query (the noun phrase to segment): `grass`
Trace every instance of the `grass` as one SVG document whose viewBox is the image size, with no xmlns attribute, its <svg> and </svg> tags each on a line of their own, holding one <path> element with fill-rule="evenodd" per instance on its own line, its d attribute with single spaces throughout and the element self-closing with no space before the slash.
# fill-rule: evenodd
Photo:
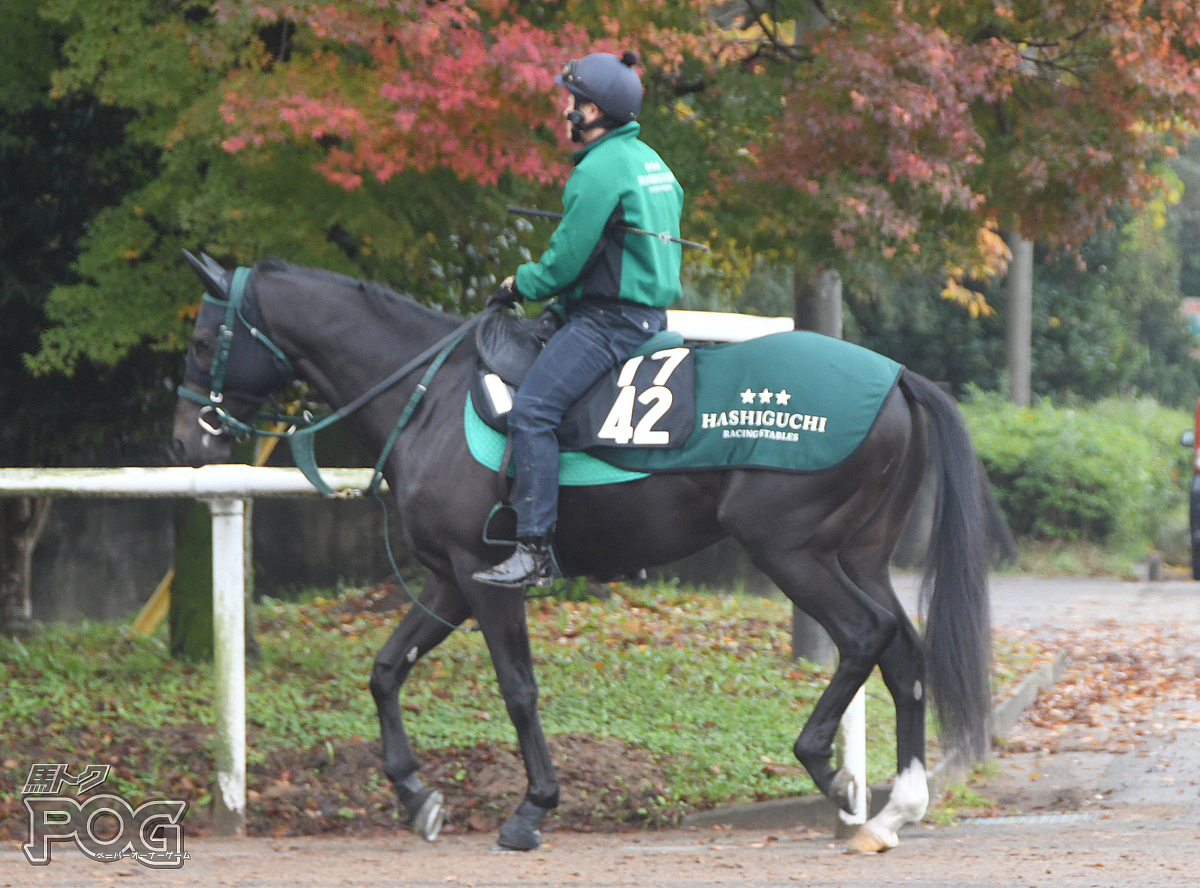
<svg viewBox="0 0 1200 888">
<path fill-rule="evenodd" d="M 815 788 L 791 755 L 792 743 L 829 677 L 818 668 L 789 660 L 791 606 L 767 599 L 702 595 L 665 586 L 649 589 L 612 586 L 615 594 L 606 601 L 530 600 L 527 609 L 544 726 L 549 736 L 609 739 L 648 752 L 665 776 L 655 801 L 664 812 L 813 792 Z M 211 666 L 171 660 L 162 639 L 137 636 L 117 624 L 43 625 L 26 641 L 0 640 L 0 756 L 0 814 L 17 812 L 22 778 L 33 761 L 112 762 L 117 790 L 136 798 L 176 793 L 204 805 L 211 790 Z M 246 670 L 248 763 L 272 778 L 273 754 L 306 749 L 315 769 L 326 768 L 345 745 L 378 738 L 375 708 L 367 687 L 373 657 L 394 626 L 397 614 L 371 611 L 372 591 L 350 591 L 340 598 L 314 597 L 304 605 L 267 601 L 257 608 L 262 657 Z M 481 745 L 514 746 L 516 736 L 499 695 L 481 634 L 458 632 L 418 663 L 402 694 L 406 726 L 418 750 L 478 750 Z M 870 782 L 889 780 L 894 768 L 894 730 L 891 701 L 877 674 L 867 684 L 868 774 Z M 1039 654 L 1029 642 L 1015 641 L 999 648 L 1014 677 Z M 353 777 L 386 798 L 389 793 L 376 770 Z"/>
</svg>

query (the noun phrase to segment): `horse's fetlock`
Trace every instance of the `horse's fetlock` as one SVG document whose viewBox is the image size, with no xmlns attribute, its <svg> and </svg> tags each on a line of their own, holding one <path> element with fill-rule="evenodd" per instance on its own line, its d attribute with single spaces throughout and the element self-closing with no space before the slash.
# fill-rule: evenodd
<svg viewBox="0 0 1200 888">
<path fill-rule="evenodd" d="M 418 770 L 411 770 L 399 776 L 387 775 L 392 782 L 400 804 L 412 815 L 415 801 L 425 787 L 424 783 L 420 778 Z M 388 769 L 385 764 L 385 774 Z"/>
<path fill-rule="evenodd" d="M 544 795 L 531 790 L 527 792 L 525 799 L 522 804 L 531 804 L 543 810 L 547 811 L 557 808 L 560 803 L 560 791 L 557 786 L 553 791 Z"/>
</svg>

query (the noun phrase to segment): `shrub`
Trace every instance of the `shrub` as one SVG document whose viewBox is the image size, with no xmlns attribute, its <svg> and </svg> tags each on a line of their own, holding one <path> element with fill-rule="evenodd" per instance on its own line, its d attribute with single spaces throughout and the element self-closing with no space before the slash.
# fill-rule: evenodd
<svg viewBox="0 0 1200 888">
<path fill-rule="evenodd" d="M 1148 399 L 1103 401 L 1083 408 L 1057 407 L 1046 401 L 1027 409 L 1006 403 L 997 395 L 974 392 L 963 407 L 975 444 L 1013 533 L 1039 539 L 1102 542 L 1136 542 L 1152 540 L 1162 524 L 1185 515 L 1190 451 L 1178 445 L 1179 434 L 1191 426 L 1191 417 L 1180 411 L 1167 409 Z"/>
</svg>

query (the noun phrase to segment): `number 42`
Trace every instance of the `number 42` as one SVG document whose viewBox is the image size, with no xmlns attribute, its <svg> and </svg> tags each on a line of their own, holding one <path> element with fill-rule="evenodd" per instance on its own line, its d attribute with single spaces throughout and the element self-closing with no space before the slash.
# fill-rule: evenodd
<svg viewBox="0 0 1200 888">
<path fill-rule="evenodd" d="M 654 377 L 652 386 L 639 396 L 633 383 L 636 373 L 646 356 L 638 356 L 627 361 L 623 366 L 618 377 L 618 396 L 597 434 L 597 438 L 610 440 L 619 445 L 670 445 L 670 431 L 655 429 L 655 425 L 671 407 L 674 397 L 665 384 L 689 353 L 688 348 L 672 348 L 653 353 L 649 358 L 654 361 L 662 361 L 663 365 Z M 634 401 L 650 407 L 634 428 L 633 422 Z"/>
</svg>

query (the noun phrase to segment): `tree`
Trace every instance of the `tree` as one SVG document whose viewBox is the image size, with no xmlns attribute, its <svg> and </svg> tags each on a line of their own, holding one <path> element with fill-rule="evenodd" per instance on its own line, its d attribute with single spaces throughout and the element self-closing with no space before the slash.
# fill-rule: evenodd
<svg viewBox="0 0 1200 888">
<path fill-rule="evenodd" d="M 97 344 L 117 326 L 86 310 L 100 281 L 131 276 L 110 255 L 132 250 L 146 270 L 139 290 L 182 293 L 183 270 L 165 260 L 181 243 L 214 242 L 242 262 L 277 244 L 304 241 L 303 260 L 371 272 L 361 250 L 406 242 L 401 268 L 378 262 L 387 281 L 415 280 L 418 296 L 468 304 L 516 252 L 480 250 L 481 241 L 515 236 L 499 207 L 513 193 L 545 197 L 565 173 L 552 72 L 560 61 L 590 48 L 637 48 L 644 56 L 648 89 L 643 120 L 690 193 L 689 229 L 709 235 L 720 248 L 714 273 L 732 289 L 745 278 L 751 252 L 788 261 L 805 275 L 833 267 L 850 286 L 871 267 L 942 271 L 961 280 L 980 257 L 981 232 L 1015 229 L 1038 243 L 1075 248 L 1119 206 L 1140 204 L 1162 184 L 1151 162 L 1169 150 L 1170 136 L 1200 119 L 1190 71 L 1199 27 L 1191 2 L 1147 7 L 1129 0 L 1039 4 L 876 0 L 847 7 L 805 0 L 651 3 L 616 0 L 544 4 L 499 0 L 286 2 L 234 0 L 164 4 L 43 0 L 51 14 L 80 24 L 65 48 L 72 65 L 58 76 L 59 90 L 90 90 L 105 101 L 139 109 L 139 136 L 164 149 L 164 172 L 182 185 L 157 189 L 158 204 L 127 202 L 79 262 L 86 289 L 56 292 L 50 309 L 63 326 L 45 338 L 40 367 L 68 366 L 80 353 L 116 360 L 129 343 L 119 337 L 107 352 Z M 451 244 L 457 255 L 480 254 L 438 285 L 421 240 L 439 232 L 406 197 L 415 185 L 471 242 Z M 177 348 L 180 295 L 143 314 L 152 340 Z M 264 226 L 282 204 L 295 221 L 311 190 L 316 214 L 309 237 Z M 366 212 L 385 223 L 378 237 L 344 224 Z M 283 200 L 267 169 L 305 185 Z M 436 200 L 445 191 L 469 194 L 477 223 L 466 222 L 461 200 Z M 951 285 L 949 294 L 983 308 L 971 291 Z M 139 205 L 151 220 L 126 218 Z M 318 176 L 342 193 L 320 192 Z M 163 90 L 164 69 L 179 86 Z"/>
<path fill-rule="evenodd" d="M 199 299 L 199 289 L 180 257 L 181 248 L 204 249 L 228 264 L 249 264 L 267 254 L 382 281 L 425 300 L 464 310 L 495 283 L 497 268 L 518 261 L 517 224 L 504 218 L 503 204 L 537 189 L 510 176 L 498 189 L 460 178 L 448 169 L 398 169 L 384 183 L 374 177 L 349 190 L 330 164 L 333 137 L 307 142 L 262 140 L 232 154 L 221 145 L 232 138 L 219 109 L 226 96 L 250 87 L 251 71 L 264 78 L 304 61 L 322 38 L 289 22 L 227 13 L 233 5 L 199 1 L 163 4 L 154 0 L 42 0 L 40 9 L 64 30 L 62 50 L 67 62 L 54 73 L 54 92 L 65 99 L 88 100 L 132 119 L 125 132 L 128 145 L 157 157 L 155 175 L 92 220 L 73 269 L 75 279 L 54 288 L 45 306 L 52 323 L 29 362 L 36 374 L 71 373 L 86 359 L 115 367 L 143 343 L 171 355 L 183 349 L 187 322 Z"/>
<path fill-rule="evenodd" d="M 122 137 L 130 115 L 82 96 L 54 100 L 47 95 L 50 73 L 58 63 L 57 46 L 64 32 L 37 17 L 35 0 L 15 0 L 0 7 L 0 221 L 0 417 L 0 466 L 155 462 L 161 450 L 170 395 L 161 382 L 169 372 L 160 357 L 137 348 L 119 369 L 81 362 L 76 380 L 55 377 L 31 378 L 22 356 L 36 349 L 49 324 L 44 308 L 53 286 L 68 279 L 90 219 L 144 181 L 155 164 L 153 154 L 128 145 Z M 31 558 L 50 509 L 50 501 L 1 498 L 0 503 L 0 631 L 20 629 L 31 616 Z"/>
</svg>

